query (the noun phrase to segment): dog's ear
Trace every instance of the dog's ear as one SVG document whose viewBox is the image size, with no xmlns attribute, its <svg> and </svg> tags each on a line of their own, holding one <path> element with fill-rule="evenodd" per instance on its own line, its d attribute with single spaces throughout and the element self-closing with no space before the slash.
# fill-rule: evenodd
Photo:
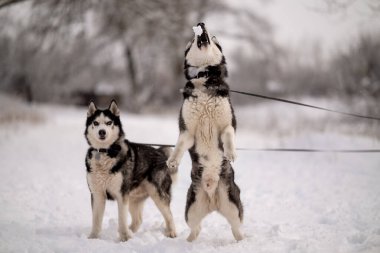
<svg viewBox="0 0 380 253">
<path fill-rule="evenodd" d="M 89 117 L 93 115 L 97 109 L 97 108 L 93 101 L 91 101 L 89 107 L 87 114 L 87 117 Z"/>
<path fill-rule="evenodd" d="M 120 111 L 115 100 L 112 100 L 109 106 L 109 109 L 114 115 L 119 116 L 120 116 Z"/>
</svg>

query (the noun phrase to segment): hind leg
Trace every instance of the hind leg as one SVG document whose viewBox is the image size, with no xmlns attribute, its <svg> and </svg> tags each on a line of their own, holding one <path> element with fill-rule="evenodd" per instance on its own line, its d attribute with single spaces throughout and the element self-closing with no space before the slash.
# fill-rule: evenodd
<svg viewBox="0 0 380 253">
<path fill-rule="evenodd" d="M 187 241 L 191 242 L 195 240 L 198 236 L 200 232 L 201 228 L 201 221 L 206 215 L 210 213 L 210 211 L 207 206 L 208 206 L 206 202 L 208 198 L 206 192 L 201 189 L 196 190 L 194 185 L 191 185 L 188 191 L 187 198 L 185 217 L 187 223 L 191 230 L 191 231 L 187 239 Z"/>
<path fill-rule="evenodd" d="M 240 196 L 229 196 L 228 191 L 227 193 L 227 188 L 224 183 L 221 183 L 219 189 L 218 188 L 219 202 L 219 206 L 218 210 L 227 220 L 231 226 L 231 228 L 234 238 L 238 241 L 242 240 L 244 238 L 240 228 L 242 224 L 242 215 L 243 210 L 242 209 L 242 205 L 240 201 Z M 233 187 L 235 186 L 230 186 Z M 233 199 L 234 201 L 231 200 Z"/>
<path fill-rule="evenodd" d="M 163 197 L 159 195 L 155 186 L 149 183 L 147 185 L 147 189 L 148 193 L 163 216 L 166 224 L 166 228 L 165 235 L 168 237 L 173 238 L 177 236 L 174 222 L 171 210 L 170 209 L 170 200 L 168 195 L 168 198 L 163 198 Z"/>
<path fill-rule="evenodd" d="M 146 198 L 130 198 L 129 206 L 129 210 L 131 215 L 132 221 L 130 227 L 130 228 L 134 234 L 138 230 L 142 222 L 142 216 L 143 208 Z"/>
</svg>

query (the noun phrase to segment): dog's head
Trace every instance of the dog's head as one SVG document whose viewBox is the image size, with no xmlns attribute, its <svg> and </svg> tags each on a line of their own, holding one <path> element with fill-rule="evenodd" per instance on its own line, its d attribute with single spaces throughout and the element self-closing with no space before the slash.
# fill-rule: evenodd
<svg viewBox="0 0 380 253">
<path fill-rule="evenodd" d="M 190 41 L 186 47 L 185 54 L 185 75 L 188 80 L 196 78 L 206 77 L 206 78 L 210 75 L 218 75 L 218 77 L 224 78 L 227 74 L 225 58 L 222 52 L 222 49 L 220 45 L 215 36 L 211 36 L 207 30 L 204 23 L 200 23 L 195 27 L 193 27 L 194 33 L 194 38 Z"/>
<path fill-rule="evenodd" d="M 114 99 L 110 104 L 108 109 L 102 110 L 98 109 L 95 104 L 91 101 L 87 114 L 85 136 L 90 146 L 97 149 L 104 148 L 108 148 L 116 141 L 124 135 L 120 119 L 120 111 Z"/>
</svg>

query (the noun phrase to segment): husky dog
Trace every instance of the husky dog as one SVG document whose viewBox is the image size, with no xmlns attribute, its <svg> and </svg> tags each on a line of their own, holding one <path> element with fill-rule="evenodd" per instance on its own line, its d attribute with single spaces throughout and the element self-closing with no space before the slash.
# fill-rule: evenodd
<svg viewBox="0 0 380 253">
<path fill-rule="evenodd" d="M 128 204 L 132 220 L 130 228 L 135 233 L 142 223 L 142 213 L 145 200 L 150 196 L 165 219 L 166 225 L 166 236 L 174 238 L 176 234 L 175 226 L 170 208 L 171 194 L 171 189 L 173 178 L 176 174 L 176 169 L 169 169 L 166 162 L 172 150 L 167 148 L 158 149 L 145 145 L 133 143 L 125 139 L 120 118 L 120 112 L 115 101 L 112 101 L 107 110 L 99 110 L 91 101 L 87 115 L 85 136 L 90 147 L 87 153 L 85 162 L 87 170 L 87 181 L 91 195 L 92 213 L 92 231 L 88 238 L 98 238 L 101 229 L 106 200 L 117 200 L 118 208 L 119 237 L 121 241 L 126 241 L 132 236 L 127 226 L 127 214 L 126 209 Z"/>
<path fill-rule="evenodd" d="M 185 151 L 189 149 L 192 165 L 191 177 L 192 182 L 188 191 L 185 215 L 186 222 L 192 231 L 186 240 L 191 241 L 196 239 L 200 232 L 202 219 L 211 212 L 216 210 L 227 219 L 231 226 L 232 232 L 236 240 L 242 240 L 243 236 L 240 228 L 243 218 L 243 209 L 240 197 L 240 190 L 234 181 L 234 171 L 230 162 L 236 160 L 235 146 L 234 142 L 236 125 L 236 121 L 229 97 L 229 87 L 224 79 L 227 75 L 226 62 L 220 45 L 215 37 L 210 37 L 203 23 L 199 23 L 194 29 L 195 35 L 193 40 L 187 45 L 185 53 L 185 75 L 188 81 L 183 91 L 184 100 L 179 117 L 179 124 L 180 134 L 175 148 L 167 163 L 170 168 L 177 168 Z"/>
</svg>

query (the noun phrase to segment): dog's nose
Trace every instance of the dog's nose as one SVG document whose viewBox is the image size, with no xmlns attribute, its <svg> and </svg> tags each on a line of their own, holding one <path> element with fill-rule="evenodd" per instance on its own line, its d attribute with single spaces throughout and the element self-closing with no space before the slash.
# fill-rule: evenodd
<svg viewBox="0 0 380 253">
<path fill-rule="evenodd" d="M 99 136 L 101 137 L 105 137 L 106 133 L 106 131 L 102 129 L 100 130 L 99 131 Z"/>
</svg>

